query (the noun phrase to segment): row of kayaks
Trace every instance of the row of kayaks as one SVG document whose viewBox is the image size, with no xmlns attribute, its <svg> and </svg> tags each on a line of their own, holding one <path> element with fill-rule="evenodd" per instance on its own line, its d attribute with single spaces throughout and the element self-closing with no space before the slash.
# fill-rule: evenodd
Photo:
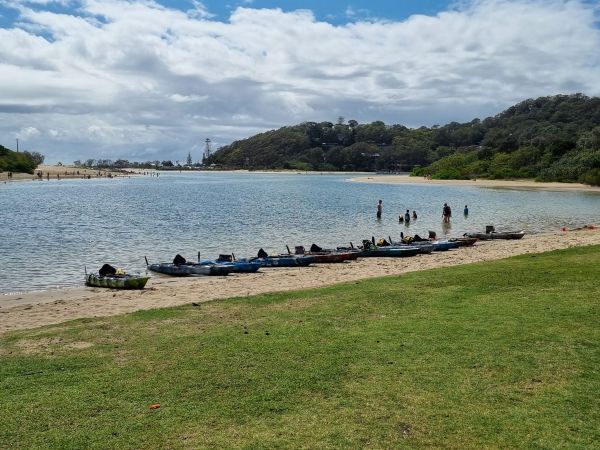
<svg viewBox="0 0 600 450">
<path fill-rule="evenodd" d="M 146 258 L 147 270 L 165 275 L 181 277 L 194 276 L 224 276 L 234 273 L 253 273 L 264 267 L 305 267 L 311 264 L 338 263 L 355 260 L 360 257 L 409 257 L 421 254 L 427 254 L 437 251 L 444 251 L 472 245 L 479 239 L 519 239 L 524 236 L 524 232 L 508 233 L 483 233 L 486 237 L 480 238 L 477 233 L 470 233 L 458 238 L 438 240 L 404 237 L 398 242 L 372 239 L 363 241 L 361 246 L 339 247 L 332 249 L 325 249 L 313 244 L 308 252 L 301 246 L 296 247 L 293 255 L 288 247 L 288 253 L 276 254 L 268 254 L 261 248 L 256 257 L 238 259 L 232 254 L 222 254 L 215 260 L 201 259 L 199 254 L 196 262 L 190 262 L 178 254 L 171 262 L 149 263 Z M 86 284 L 90 286 L 118 289 L 143 289 L 150 277 L 146 275 L 129 274 L 105 264 L 97 274 L 86 274 Z M 495 235 L 505 235 L 501 237 Z"/>
<path fill-rule="evenodd" d="M 172 263 L 156 263 L 147 265 L 148 269 L 155 272 L 173 276 L 188 276 L 199 275 L 220 276 L 232 273 L 252 273 L 257 271 L 262 267 L 305 267 L 314 263 L 340 263 L 346 261 L 358 259 L 358 252 L 354 251 L 332 250 L 323 250 L 306 252 L 297 247 L 297 253 L 269 255 L 261 248 L 256 257 L 237 259 L 232 255 L 220 255 L 216 260 L 200 259 L 196 262 L 189 262 L 178 254 Z"/>
<path fill-rule="evenodd" d="M 304 267 L 315 264 L 340 263 L 355 260 L 359 257 L 406 257 L 429 253 L 433 251 L 445 251 L 464 245 L 473 245 L 477 239 L 465 238 L 458 238 L 450 240 L 437 240 L 433 241 L 425 240 L 408 243 L 402 242 L 388 243 L 386 240 L 384 245 L 377 245 L 372 237 L 372 241 L 364 240 L 362 246 L 338 247 L 334 249 L 324 249 L 313 244 L 308 252 L 301 246 L 297 246 L 293 255 L 288 249 L 288 253 L 274 254 L 268 254 L 261 248 L 256 257 L 239 259 L 235 259 L 232 255 L 221 255 L 216 260 L 198 259 L 198 262 L 189 262 L 178 254 L 172 263 L 156 263 L 147 265 L 148 270 L 155 272 L 173 276 L 213 275 L 218 276 L 234 273 L 248 273 L 255 272 L 262 267 Z"/>
</svg>

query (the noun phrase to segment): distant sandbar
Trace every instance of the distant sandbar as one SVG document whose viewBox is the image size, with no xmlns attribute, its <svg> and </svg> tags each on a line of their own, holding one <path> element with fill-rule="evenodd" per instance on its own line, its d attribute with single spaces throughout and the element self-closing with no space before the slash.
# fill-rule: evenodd
<svg viewBox="0 0 600 450">
<path fill-rule="evenodd" d="M 352 178 L 350 181 L 368 183 L 398 184 L 433 185 L 464 186 L 470 186 L 490 188 L 525 189 L 533 189 L 554 190 L 567 191 L 576 190 L 581 191 L 600 192 L 600 187 L 587 185 L 579 183 L 541 182 L 537 182 L 531 179 L 513 180 L 491 180 L 487 179 L 467 180 L 431 180 L 420 177 L 412 177 L 408 175 L 373 175 Z"/>
</svg>

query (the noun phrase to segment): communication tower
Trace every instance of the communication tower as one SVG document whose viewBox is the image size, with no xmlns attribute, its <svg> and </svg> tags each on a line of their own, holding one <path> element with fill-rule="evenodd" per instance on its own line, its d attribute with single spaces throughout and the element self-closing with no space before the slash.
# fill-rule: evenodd
<svg viewBox="0 0 600 450">
<path fill-rule="evenodd" d="M 211 155 L 211 140 L 210 138 L 206 138 L 205 143 L 205 147 L 203 155 L 203 161 L 207 160 Z"/>
</svg>

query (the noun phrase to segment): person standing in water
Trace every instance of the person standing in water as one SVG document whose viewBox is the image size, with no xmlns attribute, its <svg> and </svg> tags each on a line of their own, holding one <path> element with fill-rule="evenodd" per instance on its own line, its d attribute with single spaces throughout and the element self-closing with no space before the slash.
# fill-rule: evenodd
<svg viewBox="0 0 600 450">
<path fill-rule="evenodd" d="M 469 212 L 468 206 L 466 205 L 465 204 L 464 211 L 464 216 L 468 216 Z"/>
<path fill-rule="evenodd" d="M 404 216 L 404 223 L 409 225 L 411 218 L 408 208 Z"/>
<path fill-rule="evenodd" d="M 382 213 L 382 200 L 379 200 L 377 206 L 377 211 L 376 215 L 377 219 L 381 219 Z"/>
<path fill-rule="evenodd" d="M 444 203 L 443 212 L 442 214 L 443 218 L 443 223 L 450 223 L 451 211 L 450 205 L 449 207 L 447 203 Z"/>
</svg>

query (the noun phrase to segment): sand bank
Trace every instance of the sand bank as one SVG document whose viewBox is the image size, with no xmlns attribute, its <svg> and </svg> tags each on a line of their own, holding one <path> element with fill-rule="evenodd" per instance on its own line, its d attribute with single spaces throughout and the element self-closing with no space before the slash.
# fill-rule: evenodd
<svg viewBox="0 0 600 450">
<path fill-rule="evenodd" d="M 566 191 L 577 190 L 595 192 L 600 192 L 600 187 L 587 185 L 579 183 L 539 182 L 532 180 L 489 180 L 485 179 L 469 180 L 428 180 L 422 177 L 412 177 L 408 175 L 373 175 L 369 176 L 354 177 L 350 181 L 372 183 L 395 184 L 443 185 L 454 186 L 470 186 L 488 188 L 527 189 L 537 189 Z"/>
<path fill-rule="evenodd" d="M 95 178 L 120 177 L 132 175 L 134 172 L 104 170 L 88 169 L 73 166 L 57 165 L 40 165 L 34 172 L 34 174 L 12 172 L 14 173 L 10 179 L 7 172 L 0 173 L 0 182 L 7 181 L 19 181 L 42 180 L 40 181 L 63 179 L 80 179 L 86 177 Z M 41 177 L 37 175 L 41 172 Z"/>
<path fill-rule="evenodd" d="M 73 319 L 116 315 L 143 309 L 172 306 L 238 296 L 245 296 L 262 293 L 318 287 L 366 278 L 400 274 L 412 271 L 499 259 L 520 254 L 541 252 L 578 246 L 600 244 L 600 232 L 595 230 L 560 232 L 526 236 L 521 241 L 493 241 L 479 242 L 473 247 L 406 258 L 368 258 L 341 264 L 317 265 L 306 268 L 266 268 L 255 274 L 239 274 L 226 277 L 173 278 L 155 275 L 149 282 L 144 291 L 120 291 L 86 287 L 4 296 L 0 296 L 0 332 L 29 328 L 58 323 Z"/>
</svg>

